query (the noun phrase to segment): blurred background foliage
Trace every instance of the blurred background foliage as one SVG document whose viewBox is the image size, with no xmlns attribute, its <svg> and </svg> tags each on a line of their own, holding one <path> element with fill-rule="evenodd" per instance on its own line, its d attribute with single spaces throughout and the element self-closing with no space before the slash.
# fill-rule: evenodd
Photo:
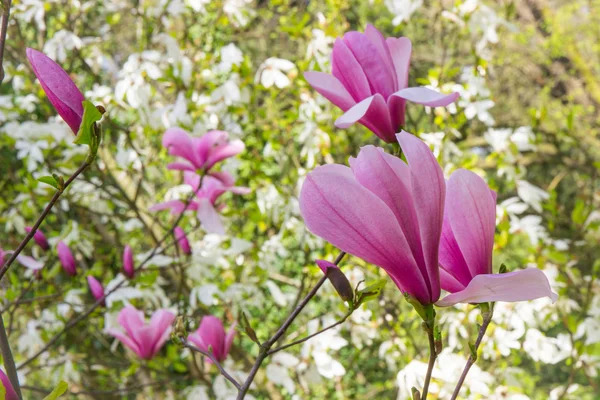
<svg viewBox="0 0 600 400">
<path fill-rule="evenodd" d="M 41 281 L 20 266 L 13 267 L 1 289 L 17 365 L 35 355 L 67 322 L 93 303 L 84 277 L 91 273 L 109 287 L 118 281 L 123 247 L 129 243 L 138 256 L 151 250 L 174 219 L 168 215 L 148 212 L 149 205 L 183 194 L 181 174 L 165 169 L 171 158 L 160 145 L 163 131 L 178 125 L 197 135 L 218 127 L 243 140 L 247 151 L 223 167 L 237 176 L 237 185 L 251 187 L 251 195 L 221 197 L 228 236 L 205 235 L 192 214 L 181 225 L 192 231 L 193 257 L 181 258 L 171 251 L 112 298 L 106 309 L 96 311 L 20 371 L 26 398 L 39 398 L 62 379 L 69 382 L 72 398 L 150 398 L 227 399 L 235 393 L 215 371 L 172 342 L 151 362 L 141 362 L 102 332 L 112 325 L 125 300 L 148 312 L 164 306 L 186 316 L 193 330 L 202 315 L 215 314 L 231 324 L 243 310 L 260 338 L 268 338 L 320 276 L 314 258 L 334 259 L 338 251 L 306 232 L 298 211 L 297 194 L 305 174 L 321 163 L 344 163 L 365 144 L 384 145 L 361 125 L 339 131 L 332 122 L 341 114 L 308 86 L 301 73 L 310 70 L 330 71 L 329 54 L 335 38 L 372 23 L 387 36 L 408 36 L 414 43 L 410 84 L 461 92 L 459 103 L 446 109 L 410 108 L 406 129 L 429 143 L 447 173 L 459 167 L 478 171 L 498 193 L 495 271 L 503 261 L 512 270 L 535 264 L 546 271 L 560 297 L 554 305 L 545 300 L 513 305 L 499 304 L 480 359 L 468 378 L 462 397 L 476 399 L 599 399 L 598 369 L 600 365 L 599 201 L 600 2 L 595 0 L 452 1 L 386 0 L 357 1 L 339 0 L 160 0 L 70 1 L 14 0 L 5 57 L 6 78 L 0 87 L 0 248 L 15 248 L 52 195 L 51 189 L 35 180 L 51 171 L 67 176 L 82 162 L 86 152 L 72 144 L 72 135 L 46 99 L 25 58 L 26 46 L 42 50 L 68 71 L 89 100 L 108 109 L 102 125 L 104 141 L 96 164 L 65 195 L 41 228 L 54 244 L 62 238 L 75 251 L 81 272 L 74 280 L 62 274 L 54 250 L 44 255 L 31 245 L 25 252 L 46 262 Z M 352 398 L 404 398 L 423 380 L 427 349 L 420 322 L 391 283 L 377 300 L 364 305 L 342 327 L 267 360 L 251 393 L 256 399 Z M 476 336 L 478 312 L 468 305 L 440 311 L 446 347 L 434 375 L 432 398 L 448 399 L 468 354 L 467 340 Z M 328 283 L 296 322 L 284 341 L 301 337 L 344 316 L 345 308 Z M 240 332 L 226 366 L 239 375 L 249 371 L 258 347 Z M 383 277 L 379 270 L 351 257 L 341 263 L 354 284 Z"/>
</svg>

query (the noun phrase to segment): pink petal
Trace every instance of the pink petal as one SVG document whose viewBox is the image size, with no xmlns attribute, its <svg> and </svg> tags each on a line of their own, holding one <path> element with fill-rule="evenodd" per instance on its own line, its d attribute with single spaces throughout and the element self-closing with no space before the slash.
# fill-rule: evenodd
<svg viewBox="0 0 600 400">
<path fill-rule="evenodd" d="M 452 293 L 463 290 L 468 285 L 472 278 L 472 276 L 458 244 L 454 236 L 449 218 L 449 211 L 450 207 L 448 204 L 451 196 L 447 193 L 442 233 L 440 241 L 439 253 L 440 279 L 442 289 Z"/>
<path fill-rule="evenodd" d="M 202 339 L 198 331 L 192 332 L 194 333 L 189 334 L 187 340 L 191 342 L 201 349 L 201 350 L 208 351 L 208 345 L 206 345 Z"/>
<path fill-rule="evenodd" d="M 490 190 L 488 186 L 483 179 L 471 171 L 460 169 L 452 174 L 447 185 L 448 198 L 446 203 L 447 211 L 447 218 L 458 247 L 465 261 L 471 277 L 481 274 L 490 274 L 492 270 L 492 255 L 494 240 L 496 205 Z M 441 266 L 447 270 L 455 270 L 464 268 L 464 264 L 452 264 L 459 257 L 449 258 L 444 255 L 444 262 Z M 446 251 L 446 246 L 441 248 Z"/>
<path fill-rule="evenodd" d="M 137 343 L 136 343 L 129 337 L 120 331 L 115 329 L 106 329 L 106 333 L 114 337 L 123 343 L 127 347 L 135 353 L 141 358 L 144 358 L 140 348 Z"/>
<path fill-rule="evenodd" d="M 186 209 L 184 201 L 178 200 L 171 200 L 166 202 L 156 204 L 150 207 L 148 211 L 159 211 L 163 210 L 170 209 L 172 214 L 176 215 L 180 214 L 186 210 L 198 210 L 198 203 L 190 201 Z"/>
<path fill-rule="evenodd" d="M 229 353 L 236 333 L 236 330 L 237 322 L 234 322 L 229 329 L 229 330 L 226 335 L 225 338 L 224 350 L 223 359 L 225 359 Z"/>
<path fill-rule="evenodd" d="M 442 170 L 435 157 L 427 145 L 415 136 L 403 131 L 397 135 L 398 141 L 406 157 L 411 173 L 412 194 L 419 225 L 421 243 L 428 277 L 429 287 L 433 303 L 440 297 L 440 288 L 438 258 L 438 251 L 443 221 L 445 193 L 445 182 Z"/>
<path fill-rule="evenodd" d="M 346 111 L 352 107 L 356 103 L 348 91 L 336 77 L 322 72 L 309 71 L 304 73 L 304 76 L 307 81 L 316 91 L 327 99 L 332 103 L 344 111 Z"/>
<path fill-rule="evenodd" d="M 528 268 L 523 270 L 502 274 L 489 274 L 479 275 L 473 278 L 465 290 L 447 296 L 435 304 L 442 307 L 453 305 L 459 303 L 478 303 L 500 301 L 511 302 L 526 301 L 548 296 L 554 302 L 559 297 L 551 289 L 548 279 L 542 271 L 536 268 Z"/>
<path fill-rule="evenodd" d="M 423 301 L 429 301 L 429 291 L 420 273 L 415 267 L 415 262 L 399 225 L 392 211 L 381 199 L 357 182 L 349 168 L 339 165 L 326 165 L 317 168 L 307 176 L 300 193 L 300 210 L 308 229 L 342 250 L 383 268 L 392 275 L 402 274 L 401 289 Z"/>
<path fill-rule="evenodd" d="M 162 145 L 169 150 L 169 154 L 181 157 L 189 161 L 197 170 L 203 166 L 196 159 L 194 143 L 187 131 L 177 127 L 167 129 L 163 136 Z"/>
<path fill-rule="evenodd" d="M 175 162 L 167 164 L 167 169 L 172 170 L 192 171 L 196 171 L 195 167 L 186 162 Z"/>
<path fill-rule="evenodd" d="M 19 400 L 19 398 L 16 393 L 7 375 L 1 370 L 0 371 L 0 380 L 2 385 L 5 389 L 5 399 L 3 400 Z"/>
<path fill-rule="evenodd" d="M 56 63 L 44 54 L 31 48 L 26 48 L 26 55 L 37 77 L 49 100 L 58 113 L 69 126 L 74 133 L 77 134 L 83 115 L 83 107 L 82 103 L 85 98 L 66 72 Z"/>
<path fill-rule="evenodd" d="M 334 77 L 338 79 L 351 95 L 356 103 L 372 95 L 368 80 L 361 66 L 350 49 L 347 46 L 342 39 L 337 39 L 334 44 L 332 55 L 332 73 Z"/>
<path fill-rule="evenodd" d="M 405 89 L 408 85 L 408 77 L 410 65 L 412 46 L 410 39 L 404 37 L 399 38 L 387 38 L 386 43 L 392 58 L 395 69 L 396 77 L 397 77 L 398 89 Z"/>
<path fill-rule="evenodd" d="M 441 107 L 449 105 L 458 99 L 459 93 L 455 92 L 451 94 L 446 95 L 425 87 L 412 87 L 408 88 L 402 89 L 392 94 L 392 96 L 399 97 L 412 102 L 430 107 Z"/>
<path fill-rule="evenodd" d="M 88 285 L 92 294 L 96 300 L 97 301 L 103 298 L 104 296 L 104 289 L 101 283 L 94 277 L 90 275 L 87 276 Z"/>
<path fill-rule="evenodd" d="M 222 323 L 220 319 L 213 316 L 209 315 L 203 317 L 200 323 L 200 325 L 197 331 L 203 342 L 207 346 L 206 350 L 208 351 L 208 346 L 212 347 L 212 351 L 214 355 L 218 360 L 222 360 L 225 347 L 225 331 Z"/>
<path fill-rule="evenodd" d="M 209 199 L 204 198 L 199 200 L 199 205 L 197 213 L 197 217 L 201 224 L 203 229 L 208 233 L 216 233 L 221 235 L 225 235 L 225 230 L 220 215 L 212 204 Z"/>
<path fill-rule="evenodd" d="M 391 142 L 395 141 L 395 130 L 392 125 L 388 108 L 384 99 L 379 93 L 362 100 L 347 111 L 335 121 L 335 126 L 339 128 L 344 129 L 359 121 L 362 124 L 386 142 Z"/>
<path fill-rule="evenodd" d="M 57 245 L 57 251 L 59 259 L 64 270 L 71 276 L 75 276 L 77 273 L 76 266 L 76 262 L 70 250 L 67 245 L 63 241 L 59 241 Z"/>
<path fill-rule="evenodd" d="M 161 348 L 169 337 L 172 328 L 171 326 L 176 316 L 171 312 L 167 310 L 162 309 L 156 311 L 152 316 L 150 321 L 150 325 L 154 339 L 154 344 L 152 352 L 152 356 L 156 355 Z"/>
<path fill-rule="evenodd" d="M 193 140 L 195 145 L 194 149 L 198 154 L 198 159 L 203 165 L 209 157 L 213 149 L 223 143 L 226 143 L 228 138 L 228 133 L 225 131 L 216 130 L 212 130 L 207 132 L 199 138 L 194 138 Z"/>
<path fill-rule="evenodd" d="M 123 268 L 126 276 L 130 278 L 130 279 L 134 277 L 135 273 L 135 267 L 134 263 L 133 252 L 130 246 L 126 244 L 123 254 Z"/>
<path fill-rule="evenodd" d="M 330 268 L 339 269 L 339 267 L 335 264 L 325 260 L 323 260 L 318 259 L 315 261 L 316 263 L 323 273 L 323 274 L 327 275 L 327 270 Z"/>
<path fill-rule="evenodd" d="M 386 99 L 390 94 L 394 92 L 395 86 L 394 79 L 392 75 L 394 71 L 386 65 L 386 60 L 382 57 L 378 49 L 365 34 L 358 32 L 352 31 L 346 33 L 343 38 L 344 43 L 348 46 L 361 67 L 368 80 L 372 94 L 379 93 Z"/>
<path fill-rule="evenodd" d="M 191 254 L 191 248 L 187 237 L 184 231 L 181 227 L 177 226 L 178 227 L 175 227 L 173 231 L 179 247 L 183 253 L 187 255 Z"/>
<path fill-rule="evenodd" d="M 44 250 L 47 251 L 50 247 L 48 242 L 45 236 L 42 231 L 38 229 L 34 234 L 33 238 L 38 245 L 39 246 Z M 32 227 L 27 226 L 26 228 L 25 226 L 25 230 L 28 234 L 32 229 Z"/>
<path fill-rule="evenodd" d="M 26 267 L 35 271 L 42 269 L 44 265 L 45 264 L 41 262 L 36 260 L 32 257 L 24 255 L 18 255 L 16 259 L 20 264 Z"/>
<path fill-rule="evenodd" d="M 218 172 L 211 172 L 210 175 L 211 176 L 219 180 L 225 187 L 233 186 L 235 182 L 235 178 L 229 173 L 225 171 L 220 171 Z"/>
<path fill-rule="evenodd" d="M 392 78 L 393 86 L 392 91 L 395 91 L 399 89 L 398 85 L 398 81 L 395 68 L 389 48 L 384 37 L 379 30 L 377 30 L 372 24 L 367 24 L 365 31 L 366 36 L 375 47 L 379 55 L 385 64 L 388 73 Z"/>
<path fill-rule="evenodd" d="M 204 165 L 204 168 L 207 170 L 214 166 L 217 163 L 226 159 L 234 156 L 242 152 L 245 148 L 244 144 L 241 140 L 237 139 L 218 147 L 211 152 L 207 160 Z"/>
<path fill-rule="evenodd" d="M 117 318 L 117 322 L 124 327 L 128 334 L 131 338 L 135 338 L 135 332 L 145 326 L 145 320 L 143 311 L 138 310 L 133 306 L 131 304 L 127 304 L 120 312 Z"/>
</svg>

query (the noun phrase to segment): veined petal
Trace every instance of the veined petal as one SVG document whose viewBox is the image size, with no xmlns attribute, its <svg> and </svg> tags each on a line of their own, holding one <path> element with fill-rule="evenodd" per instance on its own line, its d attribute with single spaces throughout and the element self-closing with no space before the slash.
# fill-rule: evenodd
<svg viewBox="0 0 600 400">
<path fill-rule="evenodd" d="M 392 59 L 395 70 L 399 90 L 406 88 L 408 85 L 408 77 L 410 65 L 412 46 L 410 39 L 404 37 L 399 38 L 387 38 L 386 43 Z"/>
<path fill-rule="evenodd" d="M 554 302 L 558 298 L 557 294 L 553 292 L 546 276 L 542 271 L 536 268 L 528 268 L 523 270 L 502 274 L 485 274 L 476 276 L 463 291 L 450 294 L 435 304 L 442 307 L 453 305 L 459 303 L 478 303 L 498 301 L 511 302 L 526 301 L 548 296 Z"/>
<path fill-rule="evenodd" d="M 430 107 L 442 107 L 450 104 L 457 100 L 460 95 L 456 92 L 446 95 L 431 89 L 424 87 L 412 87 L 408 88 L 402 89 L 392 94 L 392 96 L 396 96 L 412 102 Z"/>
<path fill-rule="evenodd" d="M 395 68 L 389 48 L 384 37 L 380 31 L 375 28 L 372 24 L 367 24 L 365 31 L 365 35 L 371 42 L 377 50 L 384 63 L 389 74 L 392 78 L 393 84 L 392 92 L 396 91 L 400 89 L 398 86 L 398 81 Z"/>
<path fill-rule="evenodd" d="M 350 49 L 347 46 L 342 39 L 337 39 L 334 44 L 332 54 L 332 75 L 337 78 L 347 90 L 355 101 L 358 102 L 372 95 L 368 80 L 361 66 Z"/>
<path fill-rule="evenodd" d="M 395 131 L 392 125 L 387 104 L 383 97 L 379 93 L 367 98 L 356 104 L 335 121 L 335 126 L 339 128 L 344 129 L 359 121 L 362 124 L 386 142 L 393 142 L 395 139 Z"/>
<path fill-rule="evenodd" d="M 339 165 L 326 165 L 317 168 L 307 176 L 300 193 L 300 207 L 301 213 L 309 230 L 342 250 L 383 268 L 389 273 L 400 277 L 401 289 L 426 303 L 430 300 L 428 288 L 416 266 L 401 229 L 393 213 L 387 205 L 373 193 L 356 181 L 350 168 Z"/>
<path fill-rule="evenodd" d="M 447 217 L 455 239 L 472 277 L 481 274 L 488 274 L 492 272 L 492 255 L 494 239 L 496 207 L 491 191 L 483 179 L 471 171 L 460 169 L 452 174 L 447 185 Z M 444 264 L 446 269 L 460 269 L 461 265 L 454 265 Z M 441 250 L 447 250 L 444 246 Z M 445 262 L 450 261 L 444 258 Z"/>
<path fill-rule="evenodd" d="M 148 211 L 159 211 L 167 209 L 170 209 L 172 214 L 176 215 L 180 214 L 186 210 L 198 210 L 198 203 L 190 201 L 186 209 L 184 201 L 178 200 L 171 200 L 165 202 L 156 204 L 150 207 Z"/>
<path fill-rule="evenodd" d="M 427 145 L 415 136 L 403 131 L 396 136 L 406 157 L 411 173 L 412 195 L 418 220 L 422 248 L 432 297 L 431 302 L 438 301 L 440 294 L 440 288 L 438 258 L 438 252 L 443 220 L 445 195 L 445 182 L 442 170 L 435 157 Z"/>
<path fill-rule="evenodd" d="M 141 358 L 144 358 L 141 350 L 137 343 L 135 342 L 129 337 L 122 332 L 116 329 L 107 329 L 105 332 L 110 335 L 121 341 L 124 345 L 130 349 L 135 353 Z"/>
<path fill-rule="evenodd" d="M 327 99 L 332 103 L 344 111 L 346 111 L 356 103 L 351 95 L 341 82 L 334 76 L 326 73 L 314 71 L 310 71 L 303 73 L 306 80 L 316 91 Z"/>
<path fill-rule="evenodd" d="M 203 229 L 208 233 L 216 233 L 221 235 L 225 235 L 225 230 L 220 215 L 217 211 L 214 206 L 208 198 L 199 199 L 198 206 L 197 217 L 201 224 Z"/>
<path fill-rule="evenodd" d="M 204 164 L 204 168 L 208 170 L 217 163 L 221 161 L 234 156 L 242 152 L 245 148 L 244 144 L 241 140 L 237 139 L 222 145 L 214 149 L 213 150 Z"/>
<path fill-rule="evenodd" d="M 167 164 L 167 169 L 171 170 L 192 171 L 196 171 L 196 168 L 192 165 L 186 162 L 175 162 Z"/>
<path fill-rule="evenodd" d="M 390 94 L 394 92 L 395 87 L 394 80 L 392 76 L 393 70 L 386 65 L 386 60 L 382 57 L 379 50 L 365 34 L 354 31 L 346 33 L 343 37 L 344 42 L 352 52 L 354 56 L 360 65 L 369 83 L 372 94 L 379 93 L 386 99 Z"/>
<path fill-rule="evenodd" d="M 128 334 L 131 338 L 135 338 L 134 332 L 144 327 L 145 323 L 143 311 L 137 310 L 133 305 L 127 304 L 120 312 L 117 318 L 117 322 L 124 327 Z"/>
<path fill-rule="evenodd" d="M 442 289 L 452 293 L 463 290 L 469 283 L 473 277 L 469 269 L 453 233 L 449 217 L 449 208 L 448 203 L 450 195 L 447 193 L 442 233 L 440 241 L 439 252 L 440 277 Z"/>
<path fill-rule="evenodd" d="M 167 129 L 163 136 L 162 143 L 163 147 L 167 148 L 171 155 L 182 157 L 191 163 L 194 167 L 199 168 L 203 167 L 197 161 L 195 153 L 195 147 L 191 137 L 185 130 L 177 127 Z"/>
</svg>

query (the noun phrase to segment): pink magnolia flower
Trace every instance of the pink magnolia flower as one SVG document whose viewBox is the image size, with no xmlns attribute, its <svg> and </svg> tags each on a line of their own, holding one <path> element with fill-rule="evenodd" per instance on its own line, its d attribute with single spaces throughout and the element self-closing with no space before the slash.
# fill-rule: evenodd
<svg viewBox="0 0 600 400">
<path fill-rule="evenodd" d="M 34 259 L 33 257 L 19 254 L 16 259 L 20 264 L 32 270 L 37 273 L 43 268 L 44 264 Z M 0 247 L 0 266 L 3 266 L 5 261 L 5 257 L 15 252 L 11 251 L 5 251 Z"/>
<path fill-rule="evenodd" d="M 433 154 L 425 143 L 409 133 L 403 132 L 396 136 L 409 163 L 407 164 L 399 158 L 386 153 L 381 148 L 366 146 L 362 148 L 357 158 L 350 158 L 351 168 L 333 164 L 318 167 L 307 176 L 300 193 L 300 211 L 309 230 L 344 251 L 383 268 L 402 291 L 409 294 L 424 305 L 436 302 L 440 295 L 438 259 L 438 248 L 442 227 L 445 192 L 443 173 Z"/>
<path fill-rule="evenodd" d="M 76 263 L 75 259 L 72 253 L 67 245 L 63 241 L 58 241 L 57 248 L 58 256 L 63 268 L 70 276 L 74 276 L 77 274 Z"/>
<path fill-rule="evenodd" d="M 229 353 L 235 334 L 235 328 L 237 324 L 236 322 L 230 327 L 229 332 L 225 333 L 223 324 L 219 318 L 210 315 L 203 317 L 197 330 L 188 336 L 188 341 L 192 342 L 200 349 L 209 352 L 209 347 L 212 349 L 212 353 L 219 362 L 223 362 Z"/>
<path fill-rule="evenodd" d="M 81 124 L 83 113 L 83 107 L 82 102 L 85 100 L 83 95 L 65 71 L 51 59 L 39 51 L 27 47 L 26 54 L 28 59 L 41 85 L 49 100 L 59 114 L 76 135 Z"/>
<path fill-rule="evenodd" d="M 460 97 L 458 93 L 445 95 L 425 87 L 408 87 L 408 74 L 412 49 L 410 39 L 403 37 L 386 39 L 373 25 L 368 25 L 364 33 L 352 31 L 337 39 L 333 47 L 332 60 L 332 75 L 321 72 L 311 71 L 304 73 L 305 78 L 314 89 L 345 112 L 334 124 L 339 128 L 347 128 L 358 121 L 386 142 L 391 143 L 395 141 L 395 134 L 405 126 L 405 110 L 407 101 L 431 107 L 447 106 Z"/>
<path fill-rule="evenodd" d="M 0 371 L 0 380 L 5 390 L 5 400 L 19 400 L 19 398 L 16 393 L 7 375 L 1 370 Z"/>
<path fill-rule="evenodd" d="M 174 228 L 174 234 L 177 241 L 177 243 L 180 249 L 184 254 L 188 255 L 192 253 L 190 244 L 189 243 L 188 239 L 184 231 L 181 227 L 178 226 Z"/>
<path fill-rule="evenodd" d="M 446 185 L 447 195 L 439 256 L 441 287 L 451 293 L 436 304 L 440 306 L 448 306 L 458 303 L 479 303 L 497 301 L 506 301 L 511 302 L 529 300 L 548 296 L 555 302 L 557 295 L 552 291 L 546 275 L 536 267 L 503 274 L 492 274 L 492 257 L 496 219 L 496 195 L 488 186 L 483 179 L 473 172 L 461 169 L 453 173 Z"/>
<path fill-rule="evenodd" d="M 188 132 L 180 128 L 175 127 L 167 130 L 163 136 L 162 145 L 169 150 L 169 154 L 180 157 L 187 161 L 181 162 L 170 163 L 167 168 L 175 170 L 181 170 L 196 171 L 201 170 L 208 171 L 218 162 L 236 155 L 243 151 L 245 147 L 242 141 L 238 139 L 231 141 L 228 140 L 229 133 L 222 131 L 212 130 L 200 137 L 191 137 Z"/>
<path fill-rule="evenodd" d="M 133 252 L 130 246 L 126 244 L 123 254 L 123 266 L 124 272 L 127 277 L 131 279 L 134 277 L 135 273 L 135 268 L 134 263 Z"/>
<path fill-rule="evenodd" d="M 197 212 L 197 217 L 201 223 L 205 231 L 209 233 L 225 234 L 225 230 L 218 211 L 219 207 L 215 205 L 219 197 L 223 194 L 229 191 L 235 194 L 246 194 L 250 192 L 250 188 L 233 186 L 235 181 L 232 176 L 225 172 L 219 172 L 218 177 L 207 175 L 202 180 L 202 186 L 198 189 L 201 179 L 199 175 L 189 171 L 184 171 L 184 182 L 192 187 L 196 192 L 196 199 L 189 202 L 186 209 L 185 202 L 180 200 L 172 200 L 157 204 L 151 207 L 149 211 L 158 211 L 167 209 L 171 209 L 172 214 L 177 215 L 187 210 L 192 210 Z"/>
<path fill-rule="evenodd" d="M 149 324 L 145 323 L 144 313 L 128 303 L 120 312 L 117 319 L 118 323 L 125 329 L 126 333 L 116 329 L 108 329 L 106 332 L 119 340 L 141 358 L 148 360 L 152 359 L 162 347 L 168 338 L 172 328 L 171 325 L 175 318 L 175 314 L 165 309 L 157 310 L 152 316 Z"/>
<path fill-rule="evenodd" d="M 49 250 L 50 247 L 48 242 L 44 234 L 38 228 L 34 234 L 33 238 L 36 243 L 45 251 Z M 29 233 L 32 229 L 32 227 L 28 226 L 24 228 L 27 233 Z"/>
<path fill-rule="evenodd" d="M 102 284 L 94 277 L 90 275 L 87 276 L 88 285 L 92 294 L 97 301 L 101 299 L 102 299 L 101 305 L 105 305 L 104 296 L 105 293 Z"/>
</svg>

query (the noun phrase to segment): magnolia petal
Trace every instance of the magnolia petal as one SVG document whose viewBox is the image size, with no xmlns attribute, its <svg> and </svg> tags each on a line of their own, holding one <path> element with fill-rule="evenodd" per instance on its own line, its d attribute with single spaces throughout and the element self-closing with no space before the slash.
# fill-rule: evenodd
<svg viewBox="0 0 600 400">
<path fill-rule="evenodd" d="M 446 95 L 431 89 L 424 87 L 413 87 L 402 89 L 391 95 L 396 96 L 412 102 L 430 107 L 442 107 L 450 104 L 457 100 L 460 95 L 456 92 Z"/>
<path fill-rule="evenodd" d="M 171 155 L 182 157 L 191 163 L 196 168 L 201 168 L 202 166 L 196 158 L 195 151 L 195 147 L 192 139 L 187 131 L 177 127 L 173 127 L 166 130 L 163 136 L 162 143 L 163 147 L 167 148 Z"/>
<path fill-rule="evenodd" d="M 229 329 L 225 337 L 224 350 L 224 352 L 222 356 L 223 360 L 220 361 L 222 361 L 225 359 L 229 353 L 235 337 L 236 331 L 237 322 L 234 322 Z"/>
<path fill-rule="evenodd" d="M 389 49 L 395 70 L 399 90 L 406 88 L 408 85 L 408 77 L 411 57 L 412 47 L 411 40 L 405 37 L 399 38 L 386 38 L 386 44 Z"/>
<path fill-rule="evenodd" d="M 430 287 L 431 302 L 438 301 L 440 294 L 440 288 L 438 258 L 438 251 L 443 222 L 445 195 L 445 182 L 442 170 L 434 155 L 426 144 L 415 136 L 403 131 L 396 136 L 406 157 L 411 173 L 412 195 L 418 221 L 422 248 Z"/>
<path fill-rule="evenodd" d="M 201 137 L 192 139 L 195 145 L 195 149 L 198 155 L 198 161 L 203 164 L 207 161 L 212 151 L 217 147 L 227 143 L 228 137 L 228 132 L 219 130 L 212 130 L 207 132 L 203 135 Z"/>
<path fill-rule="evenodd" d="M 204 230 L 208 233 L 216 233 L 221 235 L 225 235 L 225 230 L 220 215 L 217 211 L 214 206 L 209 199 L 205 198 L 199 200 L 198 204 L 197 217 L 201 224 Z"/>
<path fill-rule="evenodd" d="M 171 170 L 192 171 L 196 171 L 196 168 L 190 164 L 185 162 L 175 162 L 167 164 L 167 169 Z"/>
<path fill-rule="evenodd" d="M 212 351 L 217 360 L 221 360 L 225 349 L 225 331 L 222 323 L 220 319 L 214 316 L 209 315 L 203 317 L 198 328 L 198 333 L 207 347 L 212 347 Z"/>
<path fill-rule="evenodd" d="M 108 329 L 104 332 L 114 337 L 123 343 L 127 347 L 139 356 L 143 358 L 142 352 L 138 344 L 129 337 L 122 332 L 116 329 Z"/>
<path fill-rule="evenodd" d="M 393 81 L 393 91 L 400 89 L 398 86 L 398 81 L 395 68 L 389 48 L 384 37 L 380 31 L 375 28 L 372 24 L 367 24 L 365 31 L 366 36 L 376 48 L 380 56 L 385 64 L 387 70 Z"/>
<path fill-rule="evenodd" d="M 117 318 L 117 322 L 124 327 L 130 337 L 134 338 L 135 336 L 134 332 L 144 327 L 145 323 L 144 315 L 143 311 L 138 310 L 133 306 L 131 304 L 127 304 L 120 312 Z"/>
<path fill-rule="evenodd" d="M 32 257 L 24 255 L 18 255 L 16 259 L 20 264 L 26 267 L 35 271 L 42 269 L 44 265 L 45 264 L 41 262 L 36 260 Z"/>
<path fill-rule="evenodd" d="M 402 274 L 402 279 L 400 288 L 422 301 L 429 301 L 429 293 L 427 286 L 418 270 L 414 268 L 415 262 L 399 225 L 392 211 L 380 198 L 356 181 L 350 168 L 339 165 L 327 165 L 315 168 L 307 177 L 300 192 L 300 210 L 308 229 L 314 234 L 319 236 L 344 251 L 383 268 L 391 275 Z"/>
<path fill-rule="evenodd" d="M 502 274 L 489 274 L 479 275 L 475 277 L 464 290 L 449 295 L 435 304 L 442 307 L 453 305 L 459 303 L 478 303 L 499 301 L 510 302 L 526 301 L 548 296 L 554 303 L 557 299 L 558 295 L 552 291 L 548 280 L 545 274 L 540 270 L 536 268 L 528 268 L 523 270 Z"/>
<path fill-rule="evenodd" d="M 234 156 L 242 152 L 245 148 L 244 144 L 241 140 L 237 139 L 219 147 L 211 152 L 207 160 L 204 165 L 204 167 L 207 171 L 209 169 L 217 163 L 221 161 Z"/>
<path fill-rule="evenodd" d="M 457 244 L 469 270 L 471 277 L 482 274 L 488 274 L 492 272 L 492 255 L 494 240 L 494 234 L 496 222 L 496 205 L 489 187 L 483 179 L 473 172 L 463 169 L 459 169 L 452 174 L 447 184 L 447 218 Z M 446 269 L 459 270 L 463 265 L 444 265 Z"/>
<path fill-rule="evenodd" d="M 378 93 L 359 102 L 347 111 L 335 121 L 335 126 L 342 129 L 347 128 L 358 121 L 386 142 L 391 142 L 395 141 L 395 131 L 392 125 L 388 108 L 385 99 Z"/>
<path fill-rule="evenodd" d="M 167 310 L 161 309 L 155 312 L 152 316 L 150 322 L 150 327 L 152 330 L 153 339 L 152 358 L 160 350 L 166 341 L 169 337 L 172 328 L 171 326 L 176 317 L 173 313 Z"/>
<path fill-rule="evenodd" d="M 173 215 L 177 215 L 182 213 L 186 210 L 198 210 L 198 203 L 196 202 L 190 201 L 186 209 L 185 203 L 180 200 L 171 200 L 165 202 L 156 204 L 150 207 L 148 211 L 159 211 L 163 210 L 170 209 Z"/>
<path fill-rule="evenodd" d="M 335 77 L 326 73 L 314 71 L 308 71 L 304 73 L 304 77 L 306 80 L 316 91 L 327 99 L 336 106 L 345 111 L 351 108 L 356 103 L 348 91 L 340 81 Z"/>
<path fill-rule="evenodd" d="M 0 379 L 1 383 L 5 390 L 5 399 L 3 400 L 20 400 L 14 389 L 10 380 L 6 374 L 1 370 L 0 371 Z"/>
<path fill-rule="evenodd" d="M 334 43 L 332 54 L 332 75 L 339 80 L 350 94 L 356 103 L 372 95 L 368 80 L 361 66 L 352 52 L 344 42 L 343 40 L 338 38 Z"/>
</svg>

